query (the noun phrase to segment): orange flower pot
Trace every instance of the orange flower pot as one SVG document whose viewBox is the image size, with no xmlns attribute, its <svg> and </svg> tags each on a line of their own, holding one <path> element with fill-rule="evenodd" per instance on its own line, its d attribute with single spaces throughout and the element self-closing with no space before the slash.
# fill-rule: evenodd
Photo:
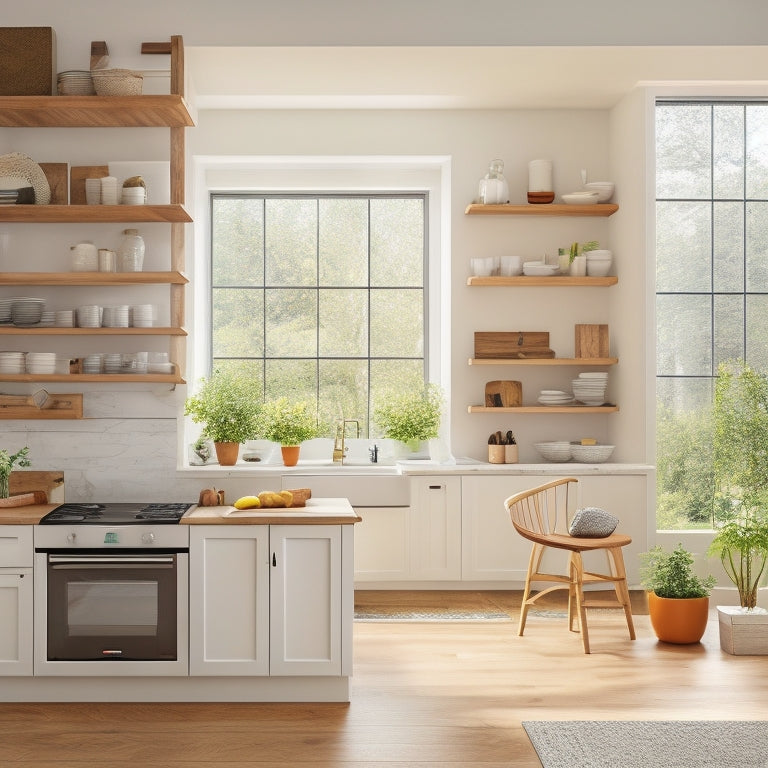
<svg viewBox="0 0 768 768">
<path fill-rule="evenodd" d="M 286 466 L 295 466 L 298 462 L 300 450 L 300 446 L 281 446 L 281 452 L 283 460 L 283 464 Z"/>
<path fill-rule="evenodd" d="M 223 466 L 231 466 L 236 464 L 238 459 L 240 444 L 236 442 L 215 442 L 214 445 L 219 464 Z"/>
<path fill-rule="evenodd" d="M 679 644 L 690 644 L 699 642 L 705 632 L 708 618 L 709 602 L 709 597 L 675 599 L 659 597 L 653 592 L 647 592 L 648 604 L 651 624 L 658 639 L 664 642 Z"/>
</svg>

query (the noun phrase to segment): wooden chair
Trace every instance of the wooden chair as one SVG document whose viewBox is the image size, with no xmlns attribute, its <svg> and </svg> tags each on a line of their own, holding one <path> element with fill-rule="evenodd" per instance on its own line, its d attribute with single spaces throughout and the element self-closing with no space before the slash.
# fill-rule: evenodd
<svg viewBox="0 0 768 768">
<path fill-rule="evenodd" d="M 524 589 L 518 633 L 522 637 L 529 608 L 540 598 L 555 590 L 568 589 L 568 629 L 574 632 L 574 622 L 578 616 L 578 626 L 576 631 L 580 630 L 584 652 L 590 653 L 586 610 L 590 608 L 623 608 L 631 640 L 635 640 L 635 635 L 622 551 L 632 541 L 629 536 L 614 533 L 602 538 L 577 538 L 568 534 L 568 513 L 575 507 L 578 479 L 569 477 L 550 482 L 509 497 L 504 502 L 510 514 L 513 525 L 520 535 L 533 542 Z M 570 552 L 567 574 L 553 574 L 540 572 L 542 556 L 548 548 Z M 581 553 L 604 549 L 608 562 L 608 573 L 585 572 Z M 585 597 L 584 585 L 597 583 L 613 584 L 617 599 L 590 600 Z M 534 581 L 554 584 L 531 596 L 531 586 Z"/>
</svg>

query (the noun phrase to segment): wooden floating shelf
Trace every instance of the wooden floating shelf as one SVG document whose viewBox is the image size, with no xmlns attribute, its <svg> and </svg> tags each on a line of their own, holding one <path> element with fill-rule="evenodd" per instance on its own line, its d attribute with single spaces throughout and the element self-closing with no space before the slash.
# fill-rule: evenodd
<svg viewBox="0 0 768 768">
<path fill-rule="evenodd" d="M 575 277 L 567 275 L 537 276 L 471 276 L 467 278 L 467 286 L 497 287 L 518 287 L 525 286 L 529 287 L 540 286 L 605 287 L 617 284 L 618 280 L 617 276 L 595 277 Z"/>
<path fill-rule="evenodd" d="M 506 359 L 488 358 L 470 358 L 468 361 L 469 365 L 517 365 L 540 366 L 606 366 L 618 364 L 618 358 L 611 357 L 609 358 L 527 358 L 523 359 L 515 358 Z"/>
<path fill-rule="evenodd" d="M 186 383 L 183 378 L 175 374 L 0 374 L 0 381 L 30 383 L 59 382 L 71 382 L 75 383 L 92 382 L 105 382 L 158 383 L 179 384 Z"/>
<path fill-rule="evenodd" d="M 179 271 L 137 272 L 80 272 L 68 271 L 66 272 L 0 272 L 0 285 L 35 285 L 58 286 L 116 286 L 158 284 L 174 284 L 183 285 L 189 282 L 188 278 Z"/>
<path fill-rule="evenodd" d="M 9 420 L 13 419 L 36 420 L 83 419 L 83 395 L 79 393 L 55 393 L 48 396 L 51 401 L 46 408 L 38 408 L 33 405 L 13 405 L 0 407 L 0 419 Z"/>
<path fill-rule="evenodd" d="M 489 413 L 542 414 L 546 413 L 563 414 L 582 414 L 611 413 L 618 412 L 619 407 L 614 405 L 594 406 L 529 406 L 507 407 L 492 407 L 475 405 L 467 407 L 470 414 L 477 413 Z"/>
<path fill-rule="evenodd" d="M 117 328 L 109 327 L 86 328 L 78 327 L 33 327 L 29 328 L 0 325 L 0 335 L 23 335 L 27 336 L 32 335 L 57 336 L 61 335 L 70 336 L 171 336 L 187 336 L 187 329 L 176 327 L 121 327 Z"/>
<path fill-rule="evenodd" d="M 589 217 L 607 217 L 618 211 L 618 205 L 614 204 L 573 205 L 563 204 L 525 204 L 521 205 L 505 204 L 494 204 L 488 205 L 473 203 L 466 206 L 465 215 L 488 215 L 492 216 L 505 215 L 546 216 Z"/>
<path fill-rule="evenodd" d="M 0 222 L 27 223 L 43 224 L 48 223 L 190 223 L 193 219 L 183 206 L 178 204 L 166 205 L 8 205 L 0 206 Z"/>
<path fill-rule="evenodd" d="M 66 127 L 70 128 L 93 127 L 99 128 L 110 127 L 189 127 L 194 125 L 188 106 L 183 97 L 177 94 L 157 95 L 111 96 L 0 96 L 0 127 Z"/>
</svg>

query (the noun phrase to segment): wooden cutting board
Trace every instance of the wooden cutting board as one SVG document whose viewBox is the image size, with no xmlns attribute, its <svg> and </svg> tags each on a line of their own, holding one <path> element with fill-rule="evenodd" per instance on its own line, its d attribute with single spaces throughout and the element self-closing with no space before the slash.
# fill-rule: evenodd
<svg viewBox="0 0 768 768">
<path fill-rule="evenodd" d="M 501 359 L 552 358 L 556 355 L 553 350 L 549 348 L 549 332 L 514 331 L 512 332 L 474 332 L 474 357 L 480 359 Z"/>
<path fill-rule="evenodd" d="M 68 163 L 39 163 L 39 165 L 45 175 L 50 187 L 51 195 L 50 200 L 50 204 L 55 205 L 64 205 L 68 204 Z"/>
<path fill-rule="evenodd" d="M 522 405 L 522 384 L 518 381 L 502 380 L 488 381 L 485 386 L 485 405 L 488 407 L 518 407 Z"/>
<path fill-rule="evenodd" d="M 11 495 L 22 494 L 37 491 L 45 492 L 50 503 L 62 503 L 64 499 L 64 473 L 60 471 L 48 471 L 20 470 L 11 472 L 9 486 Z"/>
</svg>

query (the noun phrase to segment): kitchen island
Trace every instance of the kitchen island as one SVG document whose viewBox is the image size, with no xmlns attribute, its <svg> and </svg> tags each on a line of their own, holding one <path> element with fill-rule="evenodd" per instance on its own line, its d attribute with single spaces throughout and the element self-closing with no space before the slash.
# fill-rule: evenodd
<svg viewBox="0 0 768 768">
<path fill-rule="evenodd" d="M 0 583 L 0 596 L 8 597 L 13 588 L 13 599 L 0 599 L 0 608 L 9 614 L 0 616 L 0 701 L 348 701 L 352 661 L 354 525 L 360 519 L 345 498 L 310 499 L 304 508 L 238 511 L 231 507 L 192 508 L 180 522 L 189 537 L 189 566 L 178 571 L 177 631 L 184 635 L 183 662 L 173 674 L 153 672 L 153 662 L 114 660 L 52 662 L 45 658 L 46 584 L 45 553 L 35 552 L 36 523 L 55 505 L 40 505 L 0 516 L 0 574 L 8 580 Z M 120 530 L 105 532 L 105 543 L 119 538 Z"/>
</svg>

